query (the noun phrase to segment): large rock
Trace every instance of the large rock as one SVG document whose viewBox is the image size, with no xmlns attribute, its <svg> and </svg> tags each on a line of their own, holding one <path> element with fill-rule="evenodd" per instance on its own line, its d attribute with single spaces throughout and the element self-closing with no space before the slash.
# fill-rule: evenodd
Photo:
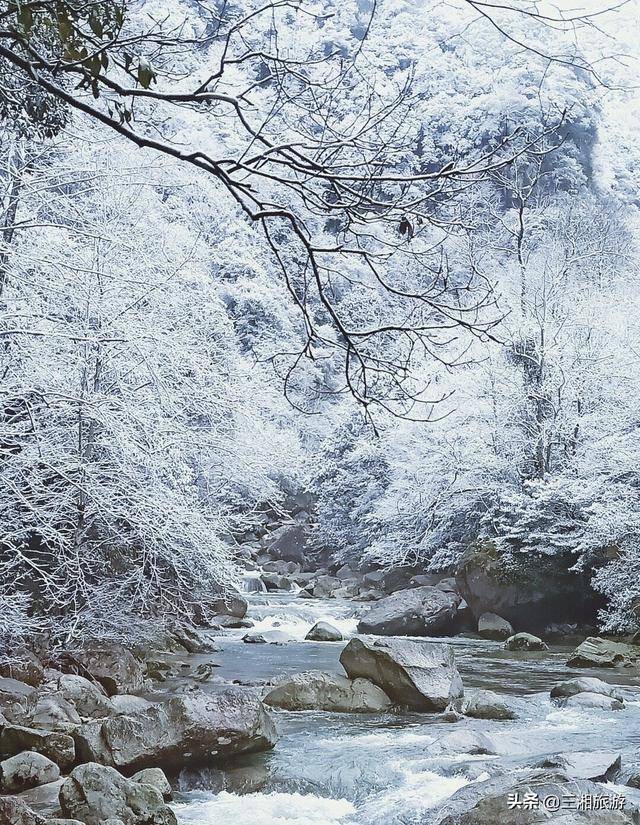
<svg viewBox="0 0 640 825">
<path fill-rule="evenodd" d="M 578 694 L 586 692 L 594 694 L 600 694 L 606 697 L 612 697 L 619 700 L 623 698 L 617 686 L 609 684 L 599 679 L 591 677 L 579 677 L 566 680 L 553 686 L 550 692 L 551 699 L 567 698 Z"/>
<path fill-rule="evenodd" d="M 101 825 L 111 819 L 119 819 L 126 825 L 177 825 L 177 820 L 172 810 L 165 804 L 162 794 L 153 786 L 125 778 L 114 769 L 93 763 L 88 763 L 75 768 L 60 790 L 60 805 L 64 816 L 78 819 L 87 825 Z"/>
<path fill-rule="evenodd" d="M 335 577 L 328 575 L 322 575 L 317 578 L 313 584 L 313 596 L 317 598 L 329 598 L 333 596 L 334 592 L 340 588 L 343 583 Z"/>
<path fill-rule="evenodd" d="M 362 617 L 358 624 L 358 632 L 380 635 L 430 636 L 446 635 L 455 632 L 455 618 L 460 599 L 456 593 L 446 592 L 438 588 L 429 586 L 399 591 L 378 601 L 373 608 Z"/>
<path fill-rule="evenodd" d="M 0 734 L 0 753 L 5 756 L 12 756 L 22 751 L 27 750 L 38 752 L 53 761 L 64 771 L 71 767 L 75 761 L 75 747 L 73 738 L 69 735 L 64 733 L 31 729 L 23 726 L 6 726 Z"/>
<path fill-rule="evenodd" d="M 59 767 L 52 761 L 42 754 L 32 751 L 24 751 L 18 754 L 0 762 L 0 787 L 4 793 L 14 793 L 56 781 L 60 775 Z"/>
<path fill-rule="evenodd" d="M 621 710 L 624 706 L 623 701 L 612 697 L 608 697 L 598 693 L 582 692 L 565 699 L 559 700 L 559 704 L 563 707 L 610 710 Z"/>
<path fill-rule="evenodd" d="M 24 801 L 14 797 L 8 797 L 0 796 L 0 825 L 46 825 L 46 820 L 41 816 L 33 811 Z"/>
<path fill-rule="evenodd" d="M 135 714 L 112 717 L 87 723 L 75 733 L 76 749 L 80 760 L 98 762 L 127 771 L 134 771 L 149 767 L 164 767 L 177 768 L 186 764 L 206 764 L 238 754 L 268 750 L 274 746 L 277 737 L 274 725 L 264 706 L 251 691 L 236 688 L 213 694 L 195 691 L 187 695 L 173 698 Z"/>
<path fill-rule="evenodd" d="M 511 651 L 541 651 L 549 649 L 543 640 L 536 636 L 525 632 L 520 632 L 509 637 L 504 644 L 504 649 Z"/>
<path fill-rule="evenodd" d="M 305 637 L 306 640 L 313 641 L 329 642 L 342 641 L 343 637 L 341 632 L 330 624 L 323 621 L 319 621 L 308 632 Z"/>
<path fill-rule="evenodd" d="M 248 607 L 248 602 L 238 592 L 232 592 L 213 601 L 209 607 L 214 615 L 219 615 L 232 616 L 236 618 L 241 619 L 245 617 Z"/>
<path fill-rule="evenodd" d="M 478 634 L 486 639 L 495 640 L 505 640 L 513 635 L 513 628 L 509 622 L 498 615 L 490 612 L 486 612 L 481 615 L 478 621 Z"/>
<path fill-rule="evenodd" d="M 269 692 L 264 698 L 264 702 L 271 706 L 289 710 L 319 710 L 337 712 L 378 712 L 386 710 L 391 706 L 391 701 L 384 691 L 367 679 L 357 678 L 353 680 L 340 675 L 336 675 L 314 671 L 295 674 Z"/>
<path fill-rule="evenodd" d="M 620 753 L 609 751 L 582 751 L 580 752 L 565 752 L 545 759 L 535 767 L 544 768 L 557 768 L 573 779 L 587 779 L 595 781 L 611 781 L 617 776 L 621 767 L 621 757 Z"/>
<path fill-rule="evenodd" d="M 171 799 L 172 795 L 172 788 L 164 772 L 159 768 L 148 768 L 135 773 L 131 778 L 132 780 L 140 783 L 152 785 L 161 793 L 164 799 Z"/>
<path fill-rule="evenodd" d="M 260 578 L 268 592 L 282 591 L 289 592 L 292 588 L 292 580 L 288 576 L 272 572 L 266 572 L 261 574 Z"/>
<path fill-rule="evenodd" d="M 437 821 L 438 825 L 534 825 L 538 823 L 548 823 L 560 825 L 630 825 L 638 820 L 627 803 L 625 811 L 609 810 L 579 811 L 565 807 L 552 813 L 542 803 L 542 799 L 557 798 L 561 803 L 564 798 L 579 801 L 584 797 L 617 796 L 613 790 L 609 793 L 599 785 L 589 780 L 573 779 L 561 771 L 534 769 L 524 773 L 507 772 L 482 782 L 474 782 L 457 791 L 441 808 Z M 540 804 L 527 807 L 510 805 L 514 799 L 522 801 L 527 793 L 534 800 L 540 800 Z"/>
<path fill-rule="evenodd" d="M 81 718 L 73 704 L 67 700 L 60 691 L 50 691 L 40 688 L 33 694 L 29 696 L 25 704 L 25 713 L 21 720 L 23 724 L 29 727 L 38 729 L 65 732 L 69 732 L 82 723 Z"/>
<path fill-rule="evenodd" d="M 611 668 L 621 666 L 636 666 L 640 657 L 640 647 L 596 637 L 588 637 L 571 655 L 567 663 L 569 667 L 596 667 Z"/>
<path fill-rule="evenodd" d="M 440 711 L 463 696 L 463 687 L 454 659 L 453 650 L 449 644 L 428 643 L 399 639 L 378 640 L 374 644 L 358 639 L 352 639 L 341 653 L 340 660 L 348 676 L 353 679 L 361 677 L 369 680 L 380 687 L 395 703 L 423 711 Z"/>
<path fill-rule="evenodd" d="M 35 689 L 23 682 L 9 677 L 0 677 L 0 712 L 10 722 L 17 722 L 24 716 L 26 704 L 28 697 L 35 693 Z"/>
<path fill-rule="evenodd" d="M 81 676 L 61 673 L 51 684 L 62 696 L 65 700 L 73 705 L 80 716 L 84 718 L 100 718 L 108 716 L 114 713 L 114 707 L 103 688 L 98 684 L 90 681 Z"/>
<path fill-rule="evenodd" d="M 519 718 L 522 712 L 522 707 L 516 700 L 498 694 L 488 690 L 475 690 L 470 694 L 465 693 L 462 710 L 465 715 L 474 718 L 493 720 L 511 720 Z"/>
<path fill-rule="evenodd" d="M 218 651 L 216 645 L 199 630 L 186 622 L 175 620 L 168 626 L 168 631 L 179 644 L 190 653 L 209 653 Z"/>
<path fill-rule="evenodd" d="M 130 650 L 121 645 L 114 643 L 92 644 L 82 649 L 65 652 L 59 659 L 60 669 L 67 673 L 74 673 L 96 681 L 102 685 L 109 696 L 121 693 L 136 693 L 142 690 L 144 683 L 144 667 L 133 655 Z"/>
<path fill-rule="evenodd" d="M 41 662 L 31 651 L 26 649 L 17 651 L 9 660 L 0 662 L 0 677 L 8 677 L 22 682 L 33 687 L 38 687 L 44 681 L 44 668 Z"/>
<path fill-rule="evenodd" d="M 554 556 L 523 555 L 516 570 L 511 564 L 505 562 L 499 549 L 489 540 L 477 545 L 463 560 L 456 575 L 457 590 L 467 603 L 477 620 L 483 613 L 492 612 L 502 616 L 518 630 L 523 629 L 540 634 L 548 624 L 560 622 L 591 622 L 602 602 L 590 587 L 589 575 L 568 571 L 565 557 L 561 554 Z"/>
<path fill-rule="evenodd" d="M 309 539 L 310 529 L 308 523 L 294 523 L 285 525 L 271 532 L 265 541 L 270 556 L 274 559 L 303 563 L 305 559 L 305 548 Z"/>
</svg>

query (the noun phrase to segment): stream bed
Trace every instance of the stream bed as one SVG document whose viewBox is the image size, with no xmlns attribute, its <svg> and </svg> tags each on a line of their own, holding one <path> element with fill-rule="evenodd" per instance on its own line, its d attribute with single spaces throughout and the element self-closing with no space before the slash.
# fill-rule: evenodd
<svg viewBox="0 0 640 825">
<path fill-rule="evenodd" d="M 506 652 L 501 643 L 461 636 L 443 639 L 454 647 L 457 664 L 466 689 L 477 687 L 525 699 L 523 717 L 512 721 L 465 719 L 454 724 L 444 721 L 441 714 L 398 712 L 375 715 L 272 711 L 281 737 L 274 751 L 245 757 L 226 770 L 204 769 L 181 774 L 174 807 L 182 825 L 427 825 L 438 820 L 438 807 L 458 789 L 505 771 L 512 772 L 554 755 L 571 752 L 614 751 L 622 755 L 623 768 L 640 764 L 640 678 L 625 671 L 570 669 L 565 664 L 572 646 L 553 646 L 543 653 Z M 306 642 L 303 637 L 316 621 L 323 618 L 341 629 L 346 638 L 355 635 L 357 614 L 367 606 L 339 600 L 303 600 L 291 595 L 252 593 L 248 616 L 257 623 L 251 632 L 281 630 L 295 639 L 284 644 L 246 644 L 241 639 L 246 631 L 233 631 L 216 638 L 220 653 L 191 657 L 195 664 L 216 661 L 216 682 L 206 689 L 216 690 L 221 679 L 254 682 L 312 669 L 344 673 L 338 659 L 345 642 Z M 578 676 L 594 676 L 621 687 L 626 707 L 621 710 L 558 708 L 549 701 L 549 690 L 557 681 Z M 436 754 L 429 748 L 439 737 L 458 729 L 480 731 L 492 738 L 498 755 Z M 624 795 L 629 803 L 640 804 L 640 791 L 608 783 L 606 792 Z"/>
</svg>

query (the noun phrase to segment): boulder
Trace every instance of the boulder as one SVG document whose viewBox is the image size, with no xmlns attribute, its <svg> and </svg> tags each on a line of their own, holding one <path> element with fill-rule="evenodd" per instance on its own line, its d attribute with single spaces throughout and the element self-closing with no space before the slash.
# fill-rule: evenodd
<svg viewBox="0 0 640 825">
<path fill-rule="evenodd" d="M 333 576 L 327 575 L 320 575 L 315 581 L 313 585 L 313 596 L 317 598 L 329 598 L 333 595 L 334 591 L 341 587 L 341 581 Z"/>
<path fill-rule="evenodd" d="M 0 661 L 0 677 L 6 677 L 14 679 L 33 687 L 37 687 L 42 684 L 44 677 L 44 667 L 38 658 L 30 650 L 24 649 L 15 652 L 10 659 Z"/>
<path fill-rule="evenodd" d="M 275 630 L 269 630 L 258 633 L 247 633 L 242 638 L 243 642 L 251 644 L 285 644 L 289 642 L 294 641 L 293 637 L 283 631 Z"/>
<path fill-rule="evenodd" d="M 591 621 L 601 604 L 601 598 L 590 588 L 590 573 L 582 574 L 567 570 L 566 560 L 562 554 L 555 556 L 521 555 L 516 573 L 512 564 L 505 561 L 499 548 L 492 541 L 481 541 L 466 554 L 456 574 L 458 591 L 468 604 L 477 620 L 485 612 L 497 613 L 519 630 L 523 628 L 539 635 L 549 623 Z"/>
<path fill-rule="evenodd" d="M 51 782 L 56 781 L 60 775 L 59 767 L 52 761 L 43 755 L 33 751 L 25 751 L 0 762 L 0 787 L 4 793 L 14 793 Z"/>
<path fill-rule="evenodd" d="M 130 778 L 134 781 L 151 785 L 157 789 L 162 795 L 164 799 L 169 800 L 172 796 L 172 791 L 171 786 L 164 772 L 159 768 L 147 768 L 136 773 Z"/>
<path fill-rule="evenodd" d="M 410 580 L 416 575 L 420 574 L 421 570 L 420 566 L 410 565 L 405 565 L 401 566 L 395 566 L 385 571 L 382 579 L 380 583 L 380 588 L 388 595 L 409 587 Z"/>
<path fill-rule="evenodd" d="M 352 579 L 356 578 L 355 574 L 353 570 L 348 564 L 343 564 L 335 573 L 335 577 L 343 581 Z"/>
<path fill-rule="evenodd" d="M 608 710 L 621 710 L 624 706 L 624 702 L 616 698 L 604 696 L 598 693 L 583 692 L 567 698 L 559 700 L 559 704 L 563 707 L 588 708 Z"/>
<path fill-rule="evenodd" d="M 168 629 L 172 636 L 177 640 L 180 645 L 190 653 L 209 653 L 218 651 L 216 645 L 199 630 L 185 622 L 176 620 L 171 622 Z"/>
<path fill-rule="evenodd" d="M 308 541 L 310 530 L 309 525 L 304 523 L 294 523 L 285 525 L 271 532 L 265 540 L 268 548 L 269 555 L 274 559 L 303 563 L 305 559 L 305 547 Z"/>
<path fill-rule="evenodd" d="M 590 677 L 579 677 L 566 680 L 557 684 L 551 689 L 550 693 L 551 699 L 566 698 L 585 692 L 595 694 L 600 694 L 606 697 L 611 697 L 620 700 L 623 698 L 617 686 L 609 684 L 599 679 Z"/>
<path fill-rule="evenodd" d="M 445 635 L 455 632 L 454 622 L 460 599 L 455 593 L 443 591 L 435 587 L 422 587 L 409 590 L 402 590 L 382 599 L 359 620 L 357 632 L 380 635 L 431 636 Z"/>
<path fill-rule="evenodd" d="M 294 575 L 311 576 L 311 574 L 301 574 L 301 567 L 298 562 L 279 560 L 276 560 L 263 563 L 263 570 L 268 573 L 275 573 L 283 576 Z"/>
<path fill-rule="evenodd" d="M 82 722 L 81 718 L 73 704 L 66 699 L 60 691 L 49 691 L 45 688 L 39 688 L 27 698 L 25 705 L 25 713 L 21 720 L 22 724 L 35 729 L 69 732 Z"/>
<path fill-rule="evenodd" d="M 571 655 L 566 664 L 570 667 L 596 667 L 611 668 L 621 666 L 635 666 L 640 658 L 640 647 L 597 637 L 587 637 Z"/>
<path fill-rule="evenodd" d="M 248 607 L 247 601 L 237 591 L 232 591 L 227 594 L 212 600 L 207 606 L 207 615 L 221 616 L 222 615 L 232 616 L 241 620 L 245 617 Z M 201 618 L 205 624 L 207 623 L 203 615 Z"/>
<path fill-rule="evenodd" d="M 391 702 L 388 696 L 378 687 L 366 679 L 358 678 L 352 680 L 343 676 L 313 671 L 295 674 L 278 685 L 265 696 L 263 701 L 268 705 L 288 710 L 320 710 L 334 712 L 360 712 L 364 713 L 385 711 L 390 708 Z"/>
<path fill-rule="evenodd" d="M 375 571 L 370 571 L 364 574 L 362 581 L 365 588 L 382 591 L 382 586 L 385 576 L 385 571 L 381 570 L 373 570 Z"/>
<path fill-rule="evenodd" d="M 343 580 L 341 586 L 332 592 L 332 597 L 338 599 L 351 599 L 358 595 L 360 590 L 360 582 L 355 579 Z"/>
<path fill-rule="evenodd" d="M 46 821 L 43 817 L 36 813 L 23 801 L 15 797 L 0 796 L 0 821 L 1 825 L 46 825 Z"/>
<path fill-rule="evenodd" d="M 80 716 L 84 718 L 99 718 L 111 715 L 114 711 L 114 707 L 101 686 L 78 675 L 60 673 L 52 684 L 53 688 L 69 703 L 73 705 Z"/>
<path fill-rule="evenodd" d="M 521 706 L 513 699 L 498 694 L 488 690 L 475 690 L 470 694 L 465 693 L 462 709 L 464 715 L 474 718 L 492 720 L 511 720 L 519 718 L 521 714 Z"/>
<path fill-rule="evenodd" d="M 493 613 L 488 612 L 482 614 L 478 621 L 478 634 L 486 639 L 493 640 L 504 640 L 513 635 L 513 628 L 510 623 L 501 617 Z"/>
<path fill-rule="evenodd" d="M 609 794 L 599 785 L 589 780 L 573 779 L 562 771 L 532 769 L 524 773 L 508 771 L 481 782 L 473 782 L 460 789 L 442 805 L 437 819 L 438 825 L 533 825 L 539 823 L 557 823 L 561 825 L 628 825 L 636 821 L 636 816 L 627 803 L 625 810 L 589 810 L 579 812 L 575 809 L 561 809 L 555 813 L 550 813 L 543 804 L 526 808 L 510 805 L 512 799 L 522 800 L 525 794 L 533 794 L 532 798 L 541 800 L 551 798 L 579 800 L 583 797 L 617 796 L 613 788 Z"/>
<path fill-rule="evenodd" d="M 330 624 L 323 621 L 319 621 L 308 632 L 305 637 L 306 640 L 313 641 L 329 642 L 342 641 L 343 637 L 341 632 Z"/>
<path fill-rule="evenodd" d="M 511 651 L 541 651 L 549 649 L 547 644 L 538 637 L 534 635 L 524 632 L 520 632 L 509 637 L 504 644 L 504 649 Z"/>
<path fill-rule="evenodd" d="M 249 689 L 233 688 L 214 694 L 195 691 L 183 696 L 175 697 L 134 714 L 112 717 L 87 723 L 75 733 L 76 750 L 80 760 L 97 762 L 126 771 L 135 771 L 150 767 L 167 767 L 174 769 L 186 764 L 205 764 L 243 753 L 264 751 L 273 747 L 277 737 L 274 725 L 264 706 Z"/>
<path fill-rule="evenodd" d="M 456 730 L 441 737 L 429 746 L 429 750 L 446 754 L 492 755 L 496 754 L 495 745 L 491 739 L 483 733 L 466 730 Z"/>
<path fill-rule="evenodd" d="M 34 751 L 41 754 L 54 762 L 64 771 L 71 767 L 75 761 L 75 747 L 73 738 L 66 733 L 37 730 L 21 726 L 6 726 L 0 734 L 0 753 L 7 756 L 12 756 L 26 750 Z"/>
<path fill-rule="evenodd" d="M 252 620 L 244 618 L 241 619 L 236 617 L 225 615 L 215 615 L 212 619 L 209 625 L 210 629 L 216 630 L 231 629 L 239 629 L 252 627 L 254 623 Z"/>
<path fill-rule="evenodd" d="M 130 650 L 119 644 L 113 643 L 92 644 L 84 648 L 66 652 L 60 657 L 59 664 L 64 672 L 78 674 L 102 684 L 108 696 L 120 693 L 136 693 L 142 690 L 144 683 L 144 667 L 133 655 Z"/>
<path fill-rule="evenodd" d="M 17 722 L 24 716 L 26 701 L 29 696 L 35 693 L 35 689 L 23 682 L 9 677 L 0 677 L 0 712 L 10 722 Z"/>
<path fill-rule="evenodd" d="M 621 765 L 621 754 L 609 751 L 583 751 L 581 752 L 565 752 L 545 759 L 534 767 L 541 768 L 557 768 L 573 779 L 587 779 L 595 781 L 612 781 L 620 771 Z"/>
<path fill-rule="evenodd" d="M 364 602 L 372 602 L 381 600 L 385 596 L 382 592 L 378 590 L 364 589 L 360 587 L 358 596 L 354 597 L 353 601 Z"/>
<path fill-rule="evenodd" d="M 341 653 L 340 661 L 350 679 L 363 678 L 368 679 L 382 689 L 394 703 L 411 707 L 423 711 L 443 711 L 451 702 L 463 697 L 463 687 L 454 659 L 453 650 L 450 645 L 397 639 L 380 640 L 370 643 L 357 638 L 351 640 Z"/>
<path fill-rule="evenodd" d="M 107 820 L 119 819 L 126 825 L 177 825 L 177 820 L 173 812 L 165 803 L 161 793 L 152 785 L 140 783 L 124 777 L 112 768 L 92 763 L 88 763 L 75 768 L 60 790 L 60 805 L 64 816 L 78 819 L 87 825 L 102 825 Z"/>
<path fill-rule="evenodd" d="M 264 572 L 260 577 L 265 586 L 266 590 L 270 592 L 281 591 L 287 592 L 291 590 L 292 580 L 284 575 L 272 572 Z"/>
<path fill-rule="evenodd" d="M 142 697 L 125 694 L 119 694 L 110 699 L 113 709 L 116 714 L 127 714 L 139 712 L 151 707 L 153 703 Z"/>
</svg>

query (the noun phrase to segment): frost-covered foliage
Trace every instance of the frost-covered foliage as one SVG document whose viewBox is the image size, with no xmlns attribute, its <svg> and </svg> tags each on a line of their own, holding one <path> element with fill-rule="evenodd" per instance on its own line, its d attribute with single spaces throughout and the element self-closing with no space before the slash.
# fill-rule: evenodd
<svg viewBox="0 0 640 825">
<path fill-rule="evenodd" d="M 21 184 L 17 234 L 3 284 L 2 485 L 0 570 L 2 581 L 12 581 L 14 591 L 31 595 L 32 611 L 46 622 L 56 617 L 55 632 L 99 633 L 123 616 L 171 611 L 189 612 L 235 582 L 232 535 L 250 528 L 256 507 L 282 499 L 281 481 L 293 483 L 301 465 L 297 429 L 282 427 L 289 412 L 269 367 L 256 364 L 257 352 L 248 342 L 228 297 L 227 278 L 214 278 L 211 261 L 224 262 L 216 249 L 229 243 L 212 225 L 226 219 L 179 170 L 172 166 L 132 165 L 130 151 L 121 142 L 103 144 L 100 165 L 93 156 L 94 133 L 87 132 L 49 147 L 15 145 L 34 158 L 14 171 Z M 278 306 L 276 289 L 259 300 L 268 278 L 259 271 L 241 276 L 256 281 L 255 312 L 267 317 L 269 304 Z M 295 337 L 295 325 L 282 310 L 281 337 Z"/>
<path fill-rule="evenodd" d="M 235 541 L 300 487 L 317 494 L 316 541 L 340 561 L 386 565 L 420 563 L 433 570 L 452 570 L 474 541 L 490 538 L 509 564 L 544 555 L 595 573 L 594 584 L 610 601 L 602 622 L 614 631 L 636 628 L 639 386 L 634 177 L 640 153 L 620 123 L 608 128 L 620 96 L 603 100 L 600 72 L 616 86 L 615 68 L 597 59 L 596 27 L 584 26 L 596 73 L 573 43 L 575 29 L 492 6 L 501 26 L 466 2 L 224 3 L 217 10 L 180 0 L 124 4 L 123 18 L 108 1 L 95 7 L 91 21 L 45 0 L 32 12 L 10 4 L 17 25 L 0 67 L 3 194 L 0 239 L 0 635 L 15 641 L 41 627 L 65 639 L 90 635 L 130 637 L 135 624 L 169 611 L 190 614 L 236 582 Z M 84 54 L 81 41 L 88 36 L 104 44 L 101 59 Z"/>
</svg>

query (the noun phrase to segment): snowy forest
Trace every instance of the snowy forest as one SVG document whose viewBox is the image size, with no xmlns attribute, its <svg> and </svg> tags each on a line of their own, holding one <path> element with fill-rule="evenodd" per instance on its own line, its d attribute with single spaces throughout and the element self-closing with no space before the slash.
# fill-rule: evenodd
<svg viewBox="0 0 640 825">
<path fill-rule="evenodd" d="M 429 571 L 453 571 L 473 546 L 491 546 L 508 570 L 583 571 L 602 600 L 599 625 L 614 633 L 638 630 L 640 411 L 636 363 L 640 330 L 636 325 L 637 142 L 625 30 L 632 8 L 546 16 L 477 4 L 361 3 L 163 4 L 8 3 L 0 47 L 2 123 L 2 504 L 2 631 L 10 637 L 45 627 L 59 636 L 129 632 L 136 619 L 168 611 L 195 614 L 213 594 L 237 585 L 240 539 L 263 525 L 265 511 L 286 514 L 287 500 L 302 491 L 316 497 L 310 541 L 334 562 L 383 567 L 412 564 Z M 602 16 L 615 34 L 603 37 Z"/>
<path fill-rule="evenodd" d="M 172 683 L 171 663 L 147 657 L 162 631 L 189 654 L 212 653 L 210 637 L 287 646 L 282 625 L 331 617 L 338 642 L 359 634 L 497 639 L 554 639 L 603 643 L 613 668 L 640 658 L 640 492 L 639 72 L 638 0 L 613 3 L 450 0 L 0 0 L 0 723 L 38 731 L 42 706 L 2 681 L 18 679 L 37 691 L 50 682 L 80 712 L 43 727 L 57 731 L 108 715 L 82 711 L 78 678 L 106 695 L 140 693 L 143 678 Z M 127 809 L 89 813 L 60 790 L 63 815 L 87 823 L 284 823 L 282 782 L 267 787 L 255 818 L 238 804 L 230 773 L 206 812 L 198 798 L 138 819 Z M 306 776 L 316 794 L 290 823 L 431 823 L 415 800 L 399 814 L 399 799 L 324 793 Z M 74 773 L 96 762 L 130 772 L 166 764 L 136 756 L 121 764 L 75 734 Z M 274 747 L 263 716 L 259 729 L 233 755 Z M 447 825 L 512 823 L 492 808 L 483 820 L 448 812 Z M 367 677 L 397 703 L 424 711 L 344 660 L 348 678 Z M 473 716 L 452 691 L 438 711 Z M 259 662 L 233 674 L 238 679 L 271 678 Z M 210 663 L 196 660 L 194 679 L 213 684 Z M 433 806 L 463 786 L 447 775 Z M 8 745 L 0 731 L 0 754 L 17 760 L 22 749 Z M 0 761 L 0 792 L 11 791 L 8 768 Z M 31 738 L 27 750 L 52 756 Z M 295 795 L 310 790 L 297 776 Z M 587 650 L 585 668 L 599 665 Z"/>
</svg>

